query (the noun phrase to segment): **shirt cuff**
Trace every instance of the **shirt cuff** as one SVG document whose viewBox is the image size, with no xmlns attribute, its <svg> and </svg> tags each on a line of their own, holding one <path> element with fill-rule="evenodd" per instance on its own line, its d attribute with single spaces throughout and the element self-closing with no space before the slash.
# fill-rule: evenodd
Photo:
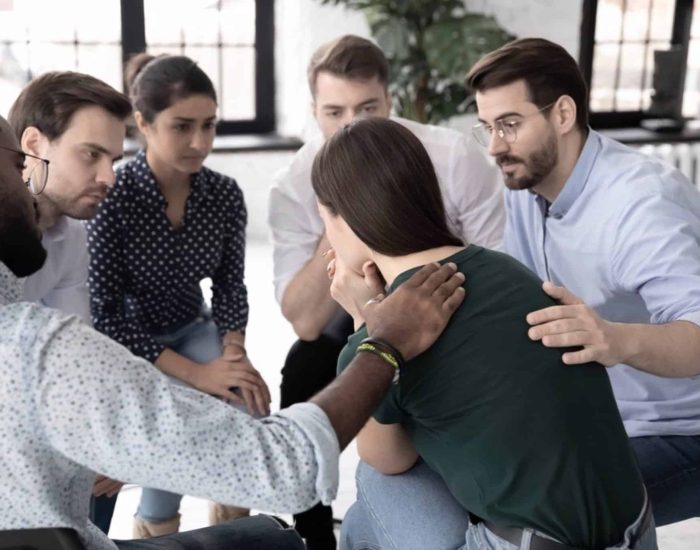
<svg viewBox="0 0 700 550">
<path fill-rule="evenodd" d="M 299 426 L 310 441 L 314 449 L 314 454 L 318 470 L 315 484 L 316 494 L 324 505 L 330 505 L 335 498 L 337 493 L 339 480 L 339 459 L 340 451 L 338 439 L 325 412 L 319 407 L 312 403 L 298 403 L 276 413 L 293 421 Z"/>
<path fill-rule="evenodd" d="M 677 321 L 688 321 L 693 323 L 700 327 L 700 311 L 693 312 L 687 313 L 674 320 Z"/>
</svg>

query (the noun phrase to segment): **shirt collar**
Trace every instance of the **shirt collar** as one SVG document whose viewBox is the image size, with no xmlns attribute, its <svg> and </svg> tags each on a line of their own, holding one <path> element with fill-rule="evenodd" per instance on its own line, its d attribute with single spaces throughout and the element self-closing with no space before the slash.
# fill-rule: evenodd
<svg viewBox="0 0 700 550">
<path fill-rule="evenodd" d="M 53 225 L 44 231 L 42 233 L 42 242 L 59 242 L 64 240 L 68 224 L 67 216 L 61 215 Z"/>
<path fill-rule="evenodd" d="M 0 306 L 2 306 L 21 301 L 22 297 L 23 284 L 23 280 L 16 277 L 8 267 L 2 262 L 0 262 Z"/>
<path fill-rule="evenodd" d="M 146 151 L 142 148 L 135 157 L 135 170 L 143 174 L 143 177 L 136 177 L 137 185 L 142 194 L 150 201 L 156 204 L 165 206 L 165 199 L 158 187 L 154 176 L 148 164 L 146 157 Z M 203 196 L 212 197 L 213 189 L 210 180 L 203 168 L 196 173 L 192 175 L 191 184 L 190 202 L 197 205 Z"/>
<path fill-rule="evenodd" d="M 589 129 L 588 134 L 583 148 L 574 168 L 561 191 L 557 197 L 548 209 L 549 215 L 557 219 L 563 217 L 573 205 L 576 199 L 581 195 L 587 183 L 596 160 L 602 146 L 599 133 Z"/>
</svg>

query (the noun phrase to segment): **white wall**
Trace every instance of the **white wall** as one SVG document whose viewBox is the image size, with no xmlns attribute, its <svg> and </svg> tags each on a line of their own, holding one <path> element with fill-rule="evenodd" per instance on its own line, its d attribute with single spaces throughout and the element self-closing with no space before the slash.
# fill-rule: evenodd
<svg viewBox="0 0 700 550">
<path fill-rule="evenodd" d="M 368 26 L 362 13 L 335 6 L 323 6 L 316 0 L 277 0 L 276 5 L 276 60 L 276 95 L 278 130 L 280 134 L 297 136 L 306 139 L 316 131 L 315 124 L 310 114 L 310 95 L 306 78 L 306 66 L 311 55 L 318 46 L 340 35 L 349 33 L 370 37 Z M 576 58 L 578 50 L 582 0 L 464 0 L 468 9 L 494 15 L 502 26 L 517 37 L 540 36 L 562 44 Z M 213 154 L 207 163 L 210 167 L 235 177 L 244 192 L 249 212 L 248 232 L 251 239 L 267 239 L 266 211 L 267 197 L 275 173 L 290 161 L 293 153 L 287 152 L 257 153 Z M 461 129 L 471 125 L 463 122 L 456 126 Z"/>
</svg>

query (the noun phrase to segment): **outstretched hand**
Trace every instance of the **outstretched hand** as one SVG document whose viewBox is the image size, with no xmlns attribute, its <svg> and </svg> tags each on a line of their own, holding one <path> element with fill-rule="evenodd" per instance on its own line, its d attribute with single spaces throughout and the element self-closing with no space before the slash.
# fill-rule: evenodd
<svg viewBox="0 0 700 550">
<path fill-rule="evenodd" d="M 584 349 L 564 353 L 561 358 L 565 364 L 580 364 L 590 362 L 597 362 L 609 367 L 625 361 L 624 339 L 618 337 L 617 324 L 602 319 L 594 310 L 566 288 L 557 286 L 550 282 L 544 282 L 543 289 L 548 295 L 563 304 L 549 307 L 528 314 L 527 321 L 531 326 L 527 334 L 533 341 L 541 340 L 546 347 L 580 347 Z"/>
<path fill-rule="evenodd" d="M 465 296 L 463 285 L 465 278 L 461 272 L 457 272 L 455 263 L 442 264 L 432 263 L 420 269 L 388 297 L 378 294 L 367 302 L 361 311 L 366 322 L 369 335 L 387 341 L 400 352 L 404 359 L 409 360 L 429 348 L 441 334 L 452 315 L 463 301 Z"/>
</svg>

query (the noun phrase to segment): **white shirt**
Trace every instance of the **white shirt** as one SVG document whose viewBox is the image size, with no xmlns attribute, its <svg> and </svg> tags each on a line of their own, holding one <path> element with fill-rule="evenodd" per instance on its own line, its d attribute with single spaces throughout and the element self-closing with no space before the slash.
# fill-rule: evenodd
<svg viewBox="0 0 700 550">
<path fill-rule="evenodd" d="M 87 282 L 89 262 L 85 228 L 80 221 L 62 215 L 54 225 L 45 231 L 42 238 L 42 243 L 47 251 L 47 257 L 43 268 L 24 280 L 23 300 L 40 303 L 45 306 L 57 309 L 66 313 L 79 315 L 87 324 L 91 323 L 89 296 Z"/>
<path fill-rule="evenodd" d="M 413 132 L 425 147 L 433 163 L 440 186 L 450 228 L 467 242 L 494 249 L 501 249 L 504 223 L 503 188 L 498 169 L 488 161 L 478 145 L 471 138 L 467 139 L 460 133 L 446 128 L 421 124 L 401 118 L 391 118 Z M 311 170 L 313 161 L 325 140 L 320 136 L 305 144 L 297 153 L 290 165 L 278 175 L 270 194 L 268 219 L 273 246 L 275 296 L 280 303 L 286 287 L 313 255 L 325 228 L 318 211 L 311 182 Z"/>
<path fill-rule="evenodd" d="M 263 419 L 256 419 L 221 401 L 194 389 L 173 385 L 157 368 L 72 316 L 31 303 L 21 302 L 21 282 L 0 262 L 0 530 L 64 526 L 76 530 L 86 548 L 102 550 L 117 548 L 88 518 L 89 498 L 97 471 L 112 478 L 245 507 L 290 513 L 304 511 L 320 500 L 329 505 L 337 492 L 339 444 L 325 412 L 311 403 L 298 404 Z"/>
</svg>

